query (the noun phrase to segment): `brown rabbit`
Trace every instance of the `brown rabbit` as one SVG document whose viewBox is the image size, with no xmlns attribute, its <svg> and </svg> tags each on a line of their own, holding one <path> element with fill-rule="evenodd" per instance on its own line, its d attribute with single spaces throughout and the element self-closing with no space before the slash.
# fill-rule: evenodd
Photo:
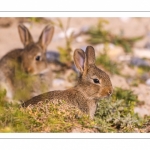
<svg viewBox="0 0 150 150">
<path fill-rule="evenodd" d="M 52 91 L 36 96 L 22 104 L 23 107 L 27 107 L 27 106 L 36 104 L 41 101 L 48 100 L 52 101 L 59 100 L 64 100 L 68 103 L 73 105 L 77 107 L 82 111 L 90 115 L 91 118 L 93 118 L 96 110 L 97 108 L 97 104 L 99 99 L 109 96 L 111 96 L 113 90 L 111 82 L 109 77 L 105 72 L 95 66 L 95 52 L 93 47 L 91 46 L 87 46 L 85 53 L 84 51 L 80 49 L 76 49 L 74 52 L 74 62 L 76 66 L 80 72 L 80 74 L 77 85 L 74 87 L 67 90 L 61 91 Z"/>
<path fill-rule="evenodd" d="M 4 56 L 1 58 L 0 63 L 0 86 L 1 88 L 5 88 L 7 92 L 6 96 L 9 101 L 14 99 L 14 96 L 18 90 L 21 92 L 21 90 L 29 88 L 27 86 L 27 82 L 23 82 L 29 77 L 30 77 L 32 78 L 30 81 L 31 82 L 35 81 L 33 82 L 36 84 L 30 83 L 32 86 L 29 92 L 33 92 L 33 93 L 37 90 L 34 91 L 33 86 L 38 88 L 38 87 L 40 83 L 40 79 L 45 74 L 49 75 L 49 82 L 51 82 L 50 76 L 52 74 L 50 69 L 48 66 L 46 58 L 46 49 L 52 39 L 54 31 L 54 27 L 49 25 L 46 26 L 43 30 L 37 42 L 34 42 L 32 37 L 28 29 L 22 24 L 20 24 L 19 26 L 18 24 L 18 29 L 21 41 L 23 43 L 24 47 L 23 49 L 15 49 L 9 52 Z M 31 94 L 32 96 L 31 97 L 35 96 L 36 94 Z M 36 77 L 34 81 L 32 76 Z M 24 94 L 27 95 L 27 93 Z M 40 94 L 42 93 L 37 93 Z"/>
</svg>

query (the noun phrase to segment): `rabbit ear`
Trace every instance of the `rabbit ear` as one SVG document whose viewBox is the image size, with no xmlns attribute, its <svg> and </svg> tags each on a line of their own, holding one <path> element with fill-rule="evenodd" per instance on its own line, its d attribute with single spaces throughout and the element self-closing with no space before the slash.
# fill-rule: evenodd
<svg viewBox="0 0 150 150">
<path fill-rule="evenodd" d="M 74 57 L 73 55 L 74 59 L 74 62 L 76 66 L 82 74 L 83 70 L 84 72 L 84 66 L 85 58 L 85 54 L 83 50 L 81 49 L 76 49 L 74 52 Z"/>
<path fill-rule="evenodd" d="M 33 40 L 33 39 L 28 29 L 22 24 L 18 25 L 18 30 L 20 37 L 21 41 L 23 44 L 25 46 L 34 41 Z"/>
<path fill-rule="evenodd" d="M 43 30 L 39 38 L 39 42 L 43 49 L 45 50 L 48 45 L 51 41 L 54 33 L 54 27 L 49 25 L 47 25 Z"/>
<path fill-rule="evenodd" d="M 95 51 L 93 47 L 91 46 L 87 46 L 85 54 L 86 56 L 86 61 L 85 59 L 86 63 L 86 66 L 88 66 L 92 64 L 95 64 Z"/>
</svg>

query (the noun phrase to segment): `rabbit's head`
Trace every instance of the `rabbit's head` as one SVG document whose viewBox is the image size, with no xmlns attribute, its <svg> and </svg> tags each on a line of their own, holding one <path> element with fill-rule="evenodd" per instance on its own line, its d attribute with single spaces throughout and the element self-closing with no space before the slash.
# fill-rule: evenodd
<svg viewBox="0 0 150 150">
<path fill-rule="evenodd" d="M 82 49 L 76 49 L 74 53 L 74 62 L 76 66 L 80 72 L 80 75 L 78 83 L 76 87 L 87 99 L 94 100 L 98 100 L 105 97 L 111 96 L 111 95 L 113 91 L 112 85 L 109 77 L 106 73 L 97 67 L 96 68 L 95 61 L 95 51 L 93 47 L 91 46 L 87 46 L 85 53 Z"/>
<path fill-rule="evenodd" d="M 21 23 L 18 27 L 18 29 L 21 41 L 23 43 L 24 47 L 24 48 L 22 51 L 20 60 L 22 65 L 22 69 L 28 74 L 34 75 L 38 74 L 42 74 L 48 71 L 47 66 L 46 53 L 46 49 L 50 42 L 51 42 L 53 35 L 54 31 L 54 27 L 49 25 L 44 28 L 40 36 L 38 41 L 36 42 L 34 42 L 32 36 L 27 28 L 22 24 Z"/>
</svg>

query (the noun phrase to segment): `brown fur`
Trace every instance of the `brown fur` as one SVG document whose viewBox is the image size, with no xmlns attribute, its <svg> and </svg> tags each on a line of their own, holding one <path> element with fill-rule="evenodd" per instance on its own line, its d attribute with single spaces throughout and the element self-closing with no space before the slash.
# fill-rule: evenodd
<svg viewBox="0 0 150 150">
<path fill-rule="evenodd" d="M 38 96 L 34 97 L 31 99 L 22 104 L 23 107 L 27 107 L 27 106 L 36 104 L 41 101 L 48 100 L 52 101 L 59 100 L 64 100 L 68 103 L 73 105 L 77 107 L 82 111 L 90 115 L 91 118 L 93 118 L 97 107 L 97 103 L 100 98 L 106 97 L 111 95 L 113 90 L 111 82 L 109 76 L 103 71 L 95 66 L 95 54 L 94 49 L 91 45 L 86 48 L 86 52 L 80 49 L 76 49 L 74 53 L 74 61 L 76 66 L 79 70 L 80 72 L 80 76 L 78 80 L 78 82 L 76 86 L 70 89 L 62 91 L 51 91 Z M 94 83 L 95 79 L 98 79 L 99 83 Z"/>
<path fill-rule="evenodd" d="M 23 43 L 24 47 L 23 49 L 15 49 L 9 52 L 1 58 L 0 63 L 0 86 L 1 88 L 5 88 L 7 92 L 7 99 L 12 101 L 15 92 L 17 92 L 16 88 L 25 88 L 26 85 L 24 85 L 22 80 L 17 81 L 16 76 L 17 72 L 23 73 L 27 75 L 28 76 L 33 76 L 33 75 L 39 80 L 35 80 L 40 82 L 40 76 L 38 75 L 46 74 L 50 75 L 49 78 L 49 83 L 51 83 L 51 79 L 52 75 L 51 71 L 48 67 L 46 56 L 45 52 L 48 45 L 50 43 L 53 36 L 54 31 L 54 27 L 50 27 L 49 25 L 44 28 L 37 42 L 34 42 L 32 37 L 28 29 L 22 24 L 21 23 L 18 27 L 18 31 L 20 36 L 21 42 Z M 37 57 L 40 57 L 40 60 L 37 60 Z M 35 85 L 34 88 L 36 87 Z"/>
</svg>

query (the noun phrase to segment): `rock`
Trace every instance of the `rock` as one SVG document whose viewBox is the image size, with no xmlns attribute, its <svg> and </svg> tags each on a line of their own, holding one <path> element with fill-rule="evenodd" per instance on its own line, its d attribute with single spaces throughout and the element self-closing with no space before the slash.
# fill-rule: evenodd
<svg viewBox="0 0 150 150">
<path fill-rule="evenodd" d="M 52 86 L 51 90 L 65 90 L 65 81 L 66 80 L 60 79 L 56 78 L 58 79 L 53 79 L 52 83 L 53 87 Z"/>
<path fill-rule="evenodd" d="M 142 59 L 143 58 L 133 57 L 132 56 L 130 63 L 135 66 L 143 66 L 150 67 L 149 61 L 148 63 L 147 61 Z"/>
<path fill-rule="evenodd" d="M 146 58 L 150 59 L 150 50 L 148 49 L 140 49 L 134 48 L 133 51 L 133 55 L 136 57 L 142 58 Z"/>
<path fill-rule="evenodd" d="M 150 78 L 146 80 L 146 84 L 149 86 L 150 86 Z"/>
<path fill-rule="evenodd" d="M 81 33 L 83 34 L 88 32 L 90 28 L 90 26 L 83 26 L 80 30 Z"/>
<path fill-rule="evenodd" d="M 82 34 L 86 33 L 89 29 L 91 27 L 87 26 L 85 26 L 80 29 L 80 30 L 76 28 L 71 27 L 67 29 L 66 34 L 67 37 L 69 37 L 73 34 L 74 37 L 76 37 L 80 35 L 81 34 Z M 58 34 L 58 37 L 61 38 L 65 38 L 65 34 L 66 33 L 62 32 Z"/>
<path fill-rule="evenodd" d="M 58 52 L 54 51 L 47 51 L 46 53 L 46 57 L 48 61 L 49 62 L 53 62 L 60 61 L 60 54 Z"/>
<path fill-rule="evenodd" d="M 129 62 L 131 60 L 131 56 L 129 55 L 121 55 L 123 56 L 118 56 L 118 60 L 121 62 Z"/>
<path fill-rule="evenodd" d="M 74 37 L 78 36 L 80 33 L 80 31 L 75 28 L 70 27 L 70 29 L 69 27 L 66 31 L 66 33 L 64 32 L 60 32 L 58 35 L 59 40 L 60 39 L 64 39 L 66 37 L 64 36 L 70 37 L 72 35 Z M 66 34 L 66 35 L 65 36 L 65 34 Z"/>
<path fill-rule="evenodd" d="M 64 90 L 73 86 L 72 83 L 68 82 L 68 81 L 63 79 L 57 78 L 58 79 L 54 79 L 52 85 L 53 83 L 53 87 L 52 90 Z"/>
<path fill-rule="evenodd" d="M 60 79 L 54 79 L 53 82 L 53 86 L 60 86 L 64 85 L 65 81 L 66 80 Z"/>
</svg>

